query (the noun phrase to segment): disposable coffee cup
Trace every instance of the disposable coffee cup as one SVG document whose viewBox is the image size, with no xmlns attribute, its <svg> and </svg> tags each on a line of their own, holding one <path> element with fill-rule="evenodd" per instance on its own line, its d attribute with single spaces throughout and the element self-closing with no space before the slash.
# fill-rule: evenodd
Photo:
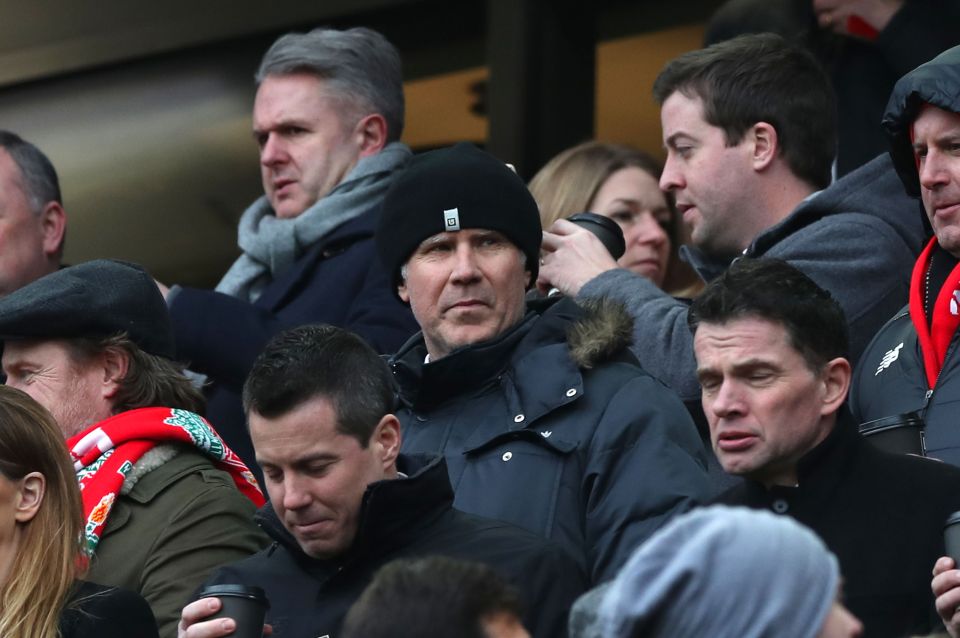
<svg viewBox="0 0 960 638">
<path fill-rule="evenodd" d="M 211 620 L 222 618 L 232 618 L 236 623 L 235 631 L 227 635 L 236 638 L 262 638 L 263 628 L 266 611 L 269 607 L 269 603 L 262 588 L 253 586 L 223 584 L 210 586 L 204 589 L 199 593 L 198 598 L 216 597 L 221 601 L 221 609 L 215 614 L 206 619 Z"/>
<path fill-rule="evenodd" d="M 915 412 L 886 417 L 861 424 L 859 428 L 860 433 L 878 448 L 885 451 L 898 454 L 911 454 L 919 456 L 925 456 L 925 445 L 923 429 L 923 421 L 919 414 Z"/>
<path fill-rule="evenodd" d="M 955 562 L 956 566 L 960 568 L 960 512 L 955 512 L 947 518 L 944 527 L 944 540 L 946 555 L 951 557 Z"/>
<path fill-rule="evenodd" d="M 567 220 L 589 231 L 598 237 L 615 261 L 625 254 L 626 246 L 622 230 L 618 224 L 610 218 L 590 212 L 583 212 L 571 216 Z"/>
</svg>

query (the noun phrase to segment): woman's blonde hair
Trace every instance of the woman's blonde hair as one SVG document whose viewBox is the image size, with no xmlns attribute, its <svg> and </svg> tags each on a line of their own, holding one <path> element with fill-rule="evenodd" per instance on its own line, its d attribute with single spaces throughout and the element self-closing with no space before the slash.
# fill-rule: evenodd
<svg viewBox="0 0 960 638">
<path fill-rule="evenodd" d="M 16 481 L 31 472 L 40 472 L 45 478 L 45 491 L 36 515 L 26 525 L 6 583 L 0 584 L 0 636 L 7 638 L 53 638 L 58 636 L 58 621 L 74 581 L 82 575 L 82 547 L 83 511 L 80 492 L 62 433 L 49 412 L 22 391 L 0 385 L 0 473 L 9 480 Z"/>
<path fill-rule="evenodd" d="M 541 226 L 547 230 L 556 220 L 586 211 L 602 186 L 612 174 L 624 168 L 636 167 L 650 174 L 654 179 L 659 180 L 662 167 L 655 159 L 643 151 L 623 145 L 589 141 L 565 150 L 549 161 L 531 180 L 529 188 L 540 208 Z"/>
<path fill-rule="evenodd" d="M 612 174 L 624 168 L 637 167 L 659 181 L 662 170 L 661 164 L 647 153 L 629 146 L 595 141 L 589 141 L 565 150 L 549 161 L 534 177 L 529 184 L 529 188 L 540 208 L 541 225 L 545 231 L 558 219 L 587 211 L 602 186 Z M 685 239 L 684 231 L 678 219 L 672 195 L 665 192 L 664 197 L 671 214 L 671 223 L 666 230 L 671 242 L 670 255 L 665 279 L 662 284 L 663 289 L 679 296 L 692 297 L 702 288 L 702 283 L 689 266 L 679 259 L 678 249 Z"/>
</svg>

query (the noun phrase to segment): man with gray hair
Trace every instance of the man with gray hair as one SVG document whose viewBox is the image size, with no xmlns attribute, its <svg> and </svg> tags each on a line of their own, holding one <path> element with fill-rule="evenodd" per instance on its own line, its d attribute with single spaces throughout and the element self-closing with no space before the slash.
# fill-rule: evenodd
<svg viewBox="0 0 960 638">
<path fill-rule="evenodd" d="M 382 35 L 365 27 L 345 30 L 323 29 L 281 36 L 265 55 L 256 74 L 257 90 L 253 114 L 253 133 L 258 144 L 264 194 L 243 213 L 239 227 L 239 245 L 244 251 L 213 291 L 174 287 L 168 295 L 180 357 L 191 362 L 193 370 L 210 376 L 208 416 L 241 457 L 252 466 L 254 458 L 238 395 L 251 363 L 272 335 L 291 326 L 317 322 L 335 325 L 357 333 L 381 353 L 394 351 L 417 328 L 409 311 L 393 295 L 390 278 L 375 253 L 373 237 L 383 196 L 395 173 L 409 161 L 412 152 L 399 141 L 403 128 L 404 102 L 399 54 Z"/>
<path fill-rule="evenodd" d="M 66 227 L 66 215 L 63 207 L 57 174 L 50 160 L 37 147 L 11 132 L 0 129 L 0 296 L 6 295 L 37 279 L 59 269 Z"/>
</svg>

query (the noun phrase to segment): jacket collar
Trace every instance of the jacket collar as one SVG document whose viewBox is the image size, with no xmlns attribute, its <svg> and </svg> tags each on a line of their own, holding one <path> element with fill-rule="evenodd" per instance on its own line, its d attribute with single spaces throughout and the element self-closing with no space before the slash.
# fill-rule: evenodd
<svg viewBox="0 0 960 638">
<path fill-rule="evenodd" d="M 827 493 L 846 480 L 846 472 L 842 469 L 849 466 L 850 457 L 867 444 L 859 433 L 852 417 L 846 408 L 842 408 L 834 427 L 828 436 L 799 460 L 797 467 L 798 485 L 794 487 L 784 486 L 775 486 L 768 488 L 758 481 L 748 480 L 744 483 L 748 492 L 755 499 L 764 499 L 777 496 L 787 496 L 800 492 L 807 494 L 816 493 Z"/>
<path fill-rule="evenodd" d="M 428 411 L 449 400 L 460 400 L 468 396 L 473 396 L 506 379 L 508 409 L 523 419 L 515 420 L 514 429 L 528 427 L 534 420 L 558 406 L 579 398 L 583 385 L 582 376 L 568 349 L 566 332 L 572 322 L 584 313 L 571 299 L 548 299 L 529 301 L 527 315 L 512 328 L 494 339 L 462 347 L 436 362 L 424 363 L 426 351 L 421 332 L 413 338 L 390 361 L 398 385 L 401 401 L 413 411 Z"/>
<path fill-rule="evenodd" d="M 364 493 L 361 505 L 357 534 L 351 547 L 345 555 L 329 559 L 314 559 L 304 553 L 293 535 L 285 528 L 269 502 L 256 513 L 256 520 L 270 537 L 285 548 L 306 568 L 312 571 L 332 571 L 353 560 L 366 560 L 405 545 L 422 534 L 422 530 L 429 528 L 437 518 L 452 508 L 453 495 L 444 458 L 421 455 L 399 455 L 397 469 L 407 477 L 385 480 L 370 484 Z"/>
</svg>

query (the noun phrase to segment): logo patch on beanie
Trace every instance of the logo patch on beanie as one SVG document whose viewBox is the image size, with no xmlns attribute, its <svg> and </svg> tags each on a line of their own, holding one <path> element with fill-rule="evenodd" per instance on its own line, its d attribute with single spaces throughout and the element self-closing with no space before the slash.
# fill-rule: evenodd
<svg viewBox="0 0 960 638">
<path fill-rule="evenodd" d="M 461 230 L 460 226 L 459 213 L 458 208 L 454 208 L 450 209 L 444 210 L 444 231 L 457 231 Z"/>
</svg>

